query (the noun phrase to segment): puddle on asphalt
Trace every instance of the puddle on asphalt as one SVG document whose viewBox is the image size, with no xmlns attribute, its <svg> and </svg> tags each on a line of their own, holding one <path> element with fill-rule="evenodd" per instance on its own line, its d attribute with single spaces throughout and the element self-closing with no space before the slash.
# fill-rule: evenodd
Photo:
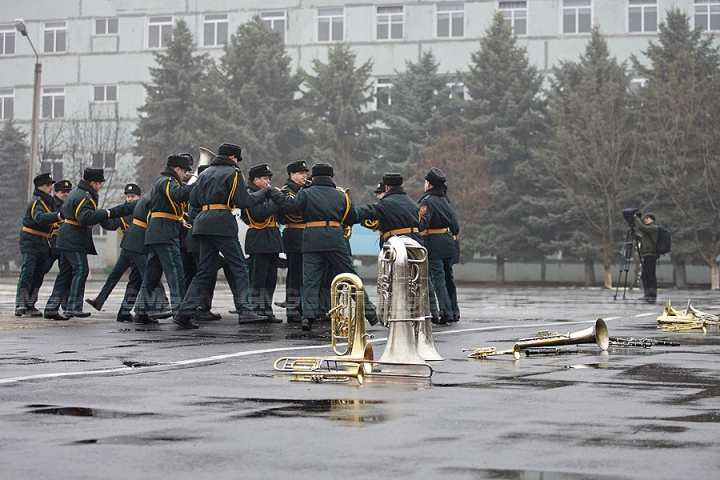
<svg viewBox="0 0 720 480">
<path fill-rule="evenodd" d="M 468 478 L 478 478 L 504 480 L 619 480 L 632 477 L 625 477 L 591 474 L 585 473 L 521 470 L 489 469 L 462 468 L 460 467 L 447 467 L 439 470 L 448 474 L 468 474 Z"/>
<path fill-rule="evenodd" d="M 664 364 L 659 363 L 655 364 L 647 364 L 629 368 L 620 374 L 620 376 L 650 382 L 655 382 L 667 384 L 678 384 L 682 385 L 693 384 L 698 384 L 705 385 L 718 382 L 716 380 L 700 375 L 701 369 L 685 368 L 681 368 Z"/>
<path fill-rule="evenodd" d="M 80 417 L 113 418 L 127 418 L 156 415 L 154 413 L 140 412 L 125 412 L 90 408 L 86 407 L 61 407 L 49 405 L 28 405 L 29 411 L 28 413 L 39 414 L 67 416 Z"/>
<path fill-rule="evenodd" d="M 71 445 L 105 444 L 112 445 L 149 445 L 161 443 L 169 443 L 189 441 L 194 441 L 198 439 L 198 437 L 164 436 L 150 436 L 146 437 L 134 436 L 116 436 L 94 439 L 79 440 L 71 443 Z"/>
<path fill-rule="evenodd" d="M 232 417 L 238 419 L 263 418 L 275 417 L 280 418 L 307 417 L 325 418 L 329 420 L 356 423 L 377 423 L 384 422 L 389 419 L 388 415 L 377 411 L 376 406 L 387 402 L 382 401 L 351 399 L 278 399 L 256 398 L 218 398 L 192 404 L 198 406 L 221 406 L 229 410 L 239 412 Z"/>
<path fill-rule="evenodd" d="M 670 421 L 688 422 L 709 423 L 720 423 L 720 412 L 709 412 L 707 413 L 676 417 L 671 417 L 664 419 Z"/>
</svg>

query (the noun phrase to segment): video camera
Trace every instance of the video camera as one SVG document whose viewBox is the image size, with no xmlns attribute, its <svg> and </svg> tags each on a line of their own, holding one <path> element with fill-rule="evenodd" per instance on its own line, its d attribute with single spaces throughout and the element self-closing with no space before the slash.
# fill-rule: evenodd
<svg viewBox="0 0 720 480">
<path fill-rule="evenodd" d="M 634 216 L 636 215 L 642 218 L 642 214 L 640 210 L 636 208 L 626 208 L 621 211 L 622 215 L 630 227 L 634 227 Z"/>
</svg>

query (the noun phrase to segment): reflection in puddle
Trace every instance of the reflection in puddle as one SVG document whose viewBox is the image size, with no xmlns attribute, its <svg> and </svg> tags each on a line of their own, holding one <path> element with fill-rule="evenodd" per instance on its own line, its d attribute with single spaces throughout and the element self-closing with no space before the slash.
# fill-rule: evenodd
<svg viewBox="0 0 720 480">
<path fill-rule="evenodd" d="M 441 470 L 449 474 L 468 474 L 469 478 L 497 479 L 504 480 L 618 480 L 631 477 L 620 477 L 614 476 L 583 473 L 543 471 L 525 470 L 483 469 L 448 467 Z"/>
<path fill-rule="evenodd" d="M 591 363 L 589 364 L 584 364 L 568 365 L 567 368 L 570 369 L 585 369 L 589 368 L 596 369 L 608 369 L 609 367 L 607 363 Z"/>
<path fill-rule="evenodd" d="M 125 412 L 97 409 L 82 407 L 62 407 L 43 405 L 29 405 L 30 410 L 29 413 L 81 417 L 112 418 L 126 418 L 156 415 L 153 413 L 142 412 L 138 413 L 132 412 Z"/>
</svg>

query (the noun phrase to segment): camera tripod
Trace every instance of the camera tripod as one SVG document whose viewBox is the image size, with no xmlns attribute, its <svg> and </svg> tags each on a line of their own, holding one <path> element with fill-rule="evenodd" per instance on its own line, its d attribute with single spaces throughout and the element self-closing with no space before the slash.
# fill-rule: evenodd
<svg viewBox="0 0 720 480">
<path fill-rule="evenodd" d="M 622 249 L 622 263 L 620 269 L 619 276 L 614 297 L 614 300 L 617 300 L 618 292 L 620 286 L 620 282 L 623 277 L 623 273 L 624 271 L 623 290 L 623 294 L 622 299 L 625 300 L 626 296 L 627 282 L 628 272 L 633 259 L 633 244 L 637 249 L 641 259 L 639 246 L 635 241 L 634 227 L 632 225 L 626 233 L 625 242 Z"/>
</svg>

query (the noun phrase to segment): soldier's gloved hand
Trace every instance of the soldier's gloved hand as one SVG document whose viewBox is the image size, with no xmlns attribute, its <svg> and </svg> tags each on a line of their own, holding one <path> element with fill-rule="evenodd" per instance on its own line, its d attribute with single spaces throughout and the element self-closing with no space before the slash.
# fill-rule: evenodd
<svg viewBox="0 0 720 480">
<path fill-rule="evenodd" d="M 270 187 L 266 185 L 267 186 L 262 187 L 261 191 L 264 193 L 265 197 L 269 197 L 270 195 Z"/>
</svg>

